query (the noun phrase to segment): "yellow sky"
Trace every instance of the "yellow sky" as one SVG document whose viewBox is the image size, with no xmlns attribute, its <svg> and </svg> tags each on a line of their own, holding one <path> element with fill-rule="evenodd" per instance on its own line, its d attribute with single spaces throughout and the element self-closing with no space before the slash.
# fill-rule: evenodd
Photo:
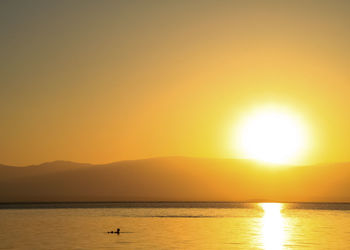
<svg viewBox="0 0 350 250">
<path fill-rule="evenodd" d="M 350 4 L 345 1 L 103 1 L 12 2 L 0 2 L 0 44 L 2 59 L 0 63 L 0 163 L 22 165 L 62 159 L 83 162 L 100 163 L 120 160 L 175 155 L 206 157 L 242 157 L 230 147 L 232 131 L 241 117 L 252 108 L 271 103 L 290 108 L 301 116 L 312 133 L 313 147 L 301 163 L 350 161 L 350 97 L 349 71 L 350 17 Z"/>
</svg>

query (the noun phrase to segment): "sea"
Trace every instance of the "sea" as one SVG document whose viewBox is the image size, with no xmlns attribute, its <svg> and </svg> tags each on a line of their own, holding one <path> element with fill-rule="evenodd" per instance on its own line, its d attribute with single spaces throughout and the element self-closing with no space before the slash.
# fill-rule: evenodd
<svg viewBox="0 0 350 250">
<path fill-rule="evenodd" d="M 350 249 L 350 203 L 239 203 L 217 202 L 121 202 L 115 203 L 101 202 L 99 203 L 66 203 L 0 204 L 0 249 L 31 249 L 35 250 L 46 249 L 54 250 L 79 249 L 216 249 L 264 249 L 268 250 L 281 249 Z M 120 234 L 107 232 L 115 232 L 119 227 Z"/>
</svg>

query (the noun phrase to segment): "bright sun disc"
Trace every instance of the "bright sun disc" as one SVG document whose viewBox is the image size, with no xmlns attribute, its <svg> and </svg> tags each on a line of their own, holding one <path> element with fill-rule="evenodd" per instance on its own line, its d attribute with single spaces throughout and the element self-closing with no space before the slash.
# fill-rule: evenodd
<svg viewBox="0 0 350 250">
<path fill-rule="evenodd" d="M 282 164 L 295 163 L 306 148 L 307 144 L 307 138 L 304 126 L 296 116 L 286 110 L 271 107 L 256 110 L 245 117 L 238 129 L 238 134 L 236 135 L 239 151 L 243 154 L 245 158 L 253 159 L 268 163 Z"/>
</svg>

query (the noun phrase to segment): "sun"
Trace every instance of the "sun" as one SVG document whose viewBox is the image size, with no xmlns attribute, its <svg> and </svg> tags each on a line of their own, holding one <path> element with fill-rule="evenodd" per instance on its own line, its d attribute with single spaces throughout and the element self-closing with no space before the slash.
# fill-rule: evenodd
<svg viewBox="0 0 350 250">
<path fill-rule="evenodd" d="M 244 117 L 238 127 L 235 137 L 235 143 L 241 155 L 245 158 L 254 159 L 265 163 L 284 164 L 292 164 L 297 162 L 308 146 L 308 138 L 305 125 L 303 124 L 301 119 L 294 113 L 287 109 L 276 107 L 263 107 L 254 110 Z"/>
</svg>

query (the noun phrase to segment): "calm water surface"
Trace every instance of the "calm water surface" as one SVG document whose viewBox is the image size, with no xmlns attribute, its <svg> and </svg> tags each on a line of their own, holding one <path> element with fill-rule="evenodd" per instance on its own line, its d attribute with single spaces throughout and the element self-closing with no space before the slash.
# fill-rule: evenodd
<svg viewBox="0 0 350 250">
<path fill-rule="evenodd" d="M 86 203 L 84 204 L 66 204 L 0 205 L 0 249 L 129 249 L 266 249 L 270 250 L 279 249 L 350 249 L 350 204 L 312 204 L 295 203 L 291 204 L 275 203 L 126 203 Z M 120 227 L 122 233 L 118 235 L 105 233 Z"/>
</svg>

